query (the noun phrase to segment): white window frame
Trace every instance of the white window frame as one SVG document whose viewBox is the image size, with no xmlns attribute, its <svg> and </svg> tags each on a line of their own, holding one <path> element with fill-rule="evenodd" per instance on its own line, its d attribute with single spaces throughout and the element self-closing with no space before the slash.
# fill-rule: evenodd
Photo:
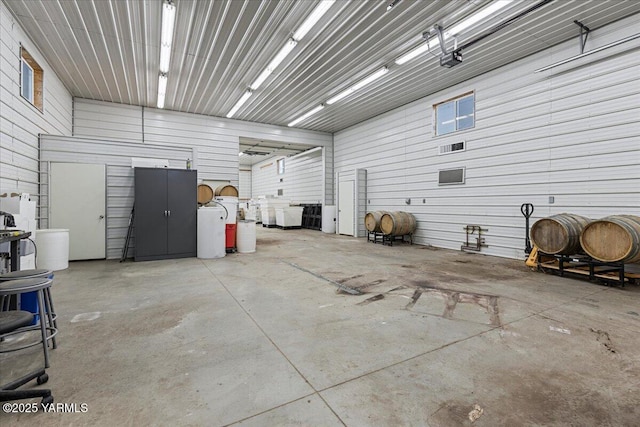
<svg viewBox="0 0 640 427">
<path fill-rule="evenodd" d="M 278 159 L 276 163 L 277 165 L 277 174 L 279 175 L 283 175 L 285 172 L 285 158 L 280 158 L 282 159 Z"/>
<path fill-rule="evenodd" d="M 20 76 L 20 92 L 22 97 L 28 101 L 34 106 L 34 95 L 35 91 L 34 84 L 35 83 L 34 78 L 34 71 L 30 64 L 26 61 L 24 57 L 21 57 Z M 30 71 L 30 93 L 25 96 L 24 77 L 23 75 L 24 71 L 24 66 L 28 67 Z"/>
<path fill-rule="evenodd" d="M 475 128 L 475 91 L 472 91 L 433 105 L 433 128 L 434 136 L 443 136 Z M 438 109 L 450 104 L 453 105 L 454 113 L 454 121 L 455 127 L 452 131 L 441 133 L 439 133 L 439 126 Z M 465 118 L 468 116 L 458 116 L 458 102 L 469 97 L 473 97 L 473 110 L 471 114 L 472 118 L 472 125 L 461 129 L 459 127 L 460 120 Z"/>
</svg>

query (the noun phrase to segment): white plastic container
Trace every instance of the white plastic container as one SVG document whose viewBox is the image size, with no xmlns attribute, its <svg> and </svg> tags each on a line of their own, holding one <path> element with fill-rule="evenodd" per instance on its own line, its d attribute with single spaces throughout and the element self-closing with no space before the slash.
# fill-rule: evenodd
<svg viewBox="0 0 640 427">
<path fill-rule="evenodd" d="M 226 256 L 225 243 L 225 230 L 226 226 L 225 221 L 225 209 L 221 207 L 200 207 L 197 212 L 197 226 L 198 230 L 197 239 L 197 258 L 206 259 L 220 258 Z"/>
<path fill-rule="evenodd" d="M 261 210 L 261 217 L 263 226 L 276 225 L 276 215 L 275 208 L 271 207 L 262 207 Z"/>
<path fill-rule="evenodd" d="M 275 211 L 276 221 L 276 225 L 280 227 L 301 227 L 302 219 L 303 207 L 291 206 L 293 207 L 276 208 Z"/>
<path fill-rule="evenodd" d="M 237 251 L 239 253 L 252 253 L 256 251 L 256 222 L 252 220 L 240 220 L 237 225 L 237 241 L 236 239 Z"/>
<path fill-rule="evenodd" d="M 69 229 L 41 229 L 36 231 L 35 236 L 35 240 L 37 247 L 37 255 L 36 259 L 37 267 L 41 269 L 46 269 L 54 271 L 68 269 L 69 253 Z"/>
<path fill-rule="evenodd" d="M 322 220 L 321 231 L 325 233 L 331 233 L 336 234 L 336 205 L 324 205 L 322 208 Z"/>
<path fill-rule="evenodd" d="M 216 196 L 214 201 L 222 205 L 227 209 L 228 215 L 226 219 L 226 224 L 236 224 L 237 220 L 238 204 L 238 197 L 228 196 Z"/>
</svg>

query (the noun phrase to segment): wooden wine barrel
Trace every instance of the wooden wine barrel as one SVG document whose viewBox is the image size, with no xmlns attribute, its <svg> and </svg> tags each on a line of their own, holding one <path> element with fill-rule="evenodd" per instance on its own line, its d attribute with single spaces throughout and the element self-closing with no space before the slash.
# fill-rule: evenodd
<svg viewBox="0 0 640 427">
<path fill-rule="evenodd" d="M 383 214 L 380 223 L 380 228 L 383 234 L 394 236 L 400 236 L 408 234 L 412 234 L 415 230 L 417 224 L 415 218 L 412 214 L 405 212 L 397 211 L 395 212 L 387 212 Z"/>
<path fill-rule="evenodd" d="M 632 215 L 614 215 L 590 222 L 584 229 L 580 237 L 580 241 L 585 252 L 593 258 L 605 262 L 615 262 L 622 261 L 626 263 L 640 262 L 640 217 Z"/>
<path fill-rule="evenodd" d="M 215 196 L 225 196 L 238 197 L 238 192 L 237 188 L 229 184 L 225 184 L 227 185 L 221 185 L 215 188 Z"/>
<path fill-rule="evenodd" d="M 380 226 L 380 222 L 383 215 L 388 212 L 384 211 L 374 211 L 366 214 L 364 219 L 365 223 L 365 228 L 370 232 L 381 232 Z"/>
<path fill-rule="evenodd" d="M 530 234 L 531 239 L 541 252 L 549 254 L 559 254 L 568 255 L 582 252 L 580 242 L 580 236 L 583 230 L 590 221 L 588 218 L 578 215 L 566 213 L 562 213 L 538 220 L 532 227 Z"/>
<path fill-rule="evenodd" d="M 210 186 L 206 184 L 199 184 L 197 187 L 197 200 L 199 204 L 207 204 L 213 199 L 214 193 Z"/>
</svg>

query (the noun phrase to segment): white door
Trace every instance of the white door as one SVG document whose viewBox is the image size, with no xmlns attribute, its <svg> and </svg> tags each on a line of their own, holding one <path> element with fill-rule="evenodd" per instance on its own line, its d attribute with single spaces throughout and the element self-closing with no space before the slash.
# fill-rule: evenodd
<svg viewBox="0 0 640 427">
<path fill-rule="evenodd" d="M 105 165 L 93 164 L 63 163 L 50 163 L 49 201 L 49 228 L 69 229 L 69 260 L 98 259 L 104 259 L 106 251 L 106 220 L 105 216 L 106 208 L 106 182 Z"/>
<path fill-rule="evenodd" d="M 339 188 L 338 213 L 338 225 L 339 229 L 337 233 L 354 236 L 354 213 L 355 209 L 354 190 L 354 181 L 339 181 Z"/>
</svg>

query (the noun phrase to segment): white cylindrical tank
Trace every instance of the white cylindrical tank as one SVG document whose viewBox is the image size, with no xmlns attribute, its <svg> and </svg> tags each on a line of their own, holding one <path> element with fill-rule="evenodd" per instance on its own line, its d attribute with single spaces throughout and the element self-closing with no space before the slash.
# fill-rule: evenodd
<svg viewBox="0 0 640 427">
<path fill-rule="evenodd" d="M 238 205 L 238 197 L 228 196 L 216 196 L 214 201 L 222 205 L 227 209 L 228 215 L 226 219 L 226 224 L 236 224 L 237 219 Z"/>
<path fill-rule="evenodd" d="M 237 248 L 238 253 L 252 253 L 256 251 L 256 222 L 252 220 L 242 220 L 238 221 L 237 228 L 237 238 L 236 242 Z"/>
<path fill-rule="evenodd" d="M 321 228 L 322 232 L 327 233 L 336 233 L 336 205 L 324 205 L 322 208 L 322 223 Z"/>
<path fill-rule="evenodd" d="M 226 215 L 224 207 L 202 207 L 198 209 L 197 216 L 197 257 L 205 259 L 220 258 L 226 256 L 225 243 L 225 219 Z"/>
<path fill-rule="evenodd" d="M 45 269 L 54 271 L 68 269 L 69 253 L 69 229 L 41 229 L 36 231 L 35 235 L 35 239 L 37 250 L 36 264 L 39 269 Z"/>
</svg>

